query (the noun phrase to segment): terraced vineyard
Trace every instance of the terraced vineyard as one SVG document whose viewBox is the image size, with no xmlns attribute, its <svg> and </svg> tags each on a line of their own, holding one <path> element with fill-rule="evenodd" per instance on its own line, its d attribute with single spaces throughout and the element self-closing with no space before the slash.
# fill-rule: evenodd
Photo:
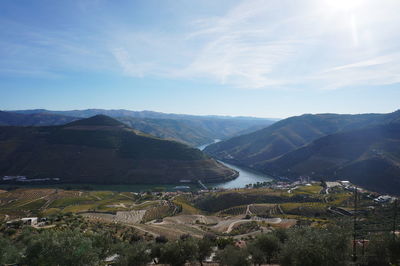
<svg viewBox="0 0 400 266">
<path fill-rule="evenodd" d="M 173 216 L 173 215 L 178 213 L 180 210 L 179 206 L 176 205 L 169 201 L 164 201 L 159 204 L 161 205 L 146 210 L 142 220 L 144 222 L 153 221 L 151 220 L 161 219 L 168 216 Z"/>
<path fill-rule="evenodd" d="M 243 205 L 245 206 L 238 206 L 226 209 L 220 212 L 221 215 L 246 215 L 247 205 Z"/>
<path fill-rule="evenodd" d="M 277 204 L 257 204 L 255 205 L 250 205 L 249 207 L 249 211 L 253 214 L 258 216 L 267 217 L 274 217 L 275 215 L 280 213 L 280 209 L 279 209 Z"/>
<path fill-rule="evenodd" d="M 312 186 L 297 186 L 289 192 L 282 189 L 246 189 L 204 193 L 200 194 L 182 193 L 140 193 L 101 191 L 73 191 L 57 189 L 19 189 L 0 192 L 0 220 L 9 220 L 28 216 L 51 217 L 56 217 L 63 214 L 74 213 L 79 214 L 89 220 L 97 222 L 122 225 L 136 228 L 144 234 L 155 236 L 162 235 L 175 239 L 184 234 L 190 234 L 197 237 L 201 237 L 208 232 L 223 236 L 227 234 L 236 237 L 243 237 L 250 231 L 255 234 L 261 230 L 252 230 L 260 226 L 264 228 L 282 227 L 287 228 L 299 223 L 322 226 L 334 222 L 338 215 L 343 218 L 337 210 L 352 208 L 352 193 L 344 189 L 333 190 L 329 195 L 319 193 L 322 189 L 317 183 Z M 369 211 L 373 201 L 365 196 L 360 199 L 359 207 Z M 247 223 L 252 223 L 251 231 L 248 227 Z M 217 211 L 211 212 L 212 208 Z"/>
</svg>

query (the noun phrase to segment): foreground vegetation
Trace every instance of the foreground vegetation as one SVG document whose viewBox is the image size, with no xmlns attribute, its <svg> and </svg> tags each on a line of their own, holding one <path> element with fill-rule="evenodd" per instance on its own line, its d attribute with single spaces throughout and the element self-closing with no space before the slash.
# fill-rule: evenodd
<svg viewBox="0 0 400 266">
<path fill-rule="evenodd" d="M 396 212 L 400 214 L 400 208 L 392 203 L 375 203 L 370 192 L 357 193 L 358 210 L 354 212 L 354 195 L 352 191 L 342 187 L 330 188 L 328 194 L 324 183 L 314 183 L 282 189 L 263 187 L 201 193 L 195 192 L 147 192 L 143 193 L 100 191 L 79 191 L 56 189 L 31 189 L 23 188 L 0 192 L 0 264 L 40 265 L 145 265 L 152 262 L 162 264 L 181 265 L 185 263 L 204 264 L 212 261 L 221 265 L 277 264 L 282 265 L 354 265 L 353 258 L 360 265 L 399 265 L 400 239 L 392 233 L 400 228 L 396 224 Z M 26 225 L 19 218 L 37 216 L 40 224 Z M 356 257 L 353 257 L 353 242 L 356 248 Z"/>
<path fill-rule="evenodd" d="M 352 260 L 351 232 L 342 226 L 321 228 L 303 227 L 299 226 L 289 229 L 279 229 L 260 235 L 239 248 L 232 237 L 217 237 L 210 233 L 200 239 L 185 235 L 176 240 L 169 240 L 164 237 L 153 238 L 148 236 L 142 236 L 134 229 L 121 226 L 117 224 L 109 225 L 91 223 L 76 215 L 54 216 L 58 221 L 57 226 L 49 229 L 35 229 L 25 226 L 12 230 L 3 224 L 0 229 L 0 264 L 42 265 L 146 265 L 151 262 L 174 265 L 183 265 L 188 262 L 202 264 L 206 258 L 213 254 L 213 260 L 223 265 L 236 265 L 240 266 L 253 264 L 276 263 L 283 265 L 350 265 Z M 357 260 L 360 265 L 398 265 L 400 261 L 400 238 L 385 234 L 375 234 L 368 245 L 359 256 Z"/>
</svg>

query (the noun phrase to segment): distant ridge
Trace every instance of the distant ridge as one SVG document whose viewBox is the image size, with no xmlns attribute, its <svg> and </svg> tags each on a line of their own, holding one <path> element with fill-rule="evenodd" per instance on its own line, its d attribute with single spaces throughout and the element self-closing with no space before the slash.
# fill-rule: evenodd
<svg viewBox="0 0 400 266">
<path fill-rule="evenodd" d="M 100 114 L 106 115 L 112 117 L 124 117 L 122 116 L 141 118 L 169 119 L 233 119 L 256 120 L 269 120 L 274 122 L 280 120 L 276 118 L 263 118 L 244 116 L 232 116 L 210 115 L 193 115 L 183 114 L 165 113 L 146 110 L 140 111 L 135 111 L 123 109 L 95 109 L 73 110 L 62 111 L 42 109 L 32 109 L 28 110 L 10 110 L 9 112 L 28 114 L 46 113 L 49 114 L 60 114 L 70 116 L 85 118 L 94 116 Z"/>
<path fill-rule="evenodd" d="M 9 112 L 0 111 L 0 126 L 39 126 L 60 125 L 65 124 L 79 119 L 79 118 L 62 115 L 53 114 L 47 113 L 42 113 L 24 114 Z"/>
<path fill-rule="evenodd" d="M 202 116 L 174 114 L 167 114 L 158 112 L 148 111 L 113 110 L 95 109 L 64 111 L 51 111 L 43 109 L 36 109 L 34 110 L 22 110 L 11 112 L 4 112 L 4 118 L 0 117 L 0 125 L 10 125 L 23 126 L 30 125 L 34 126 L 47 125 L 58 125 L 67 123 L 82 118 L 92 117 L 96 115 L 106 115 L 114 118 L 133 128 L 145 133 L 161 138 L 178 141 L 194 147 L 214 142 L 215 139 L 224 139 L 241 134 L 248 133 L 268 126 L 275 122 L 275 119 L 268 119 L 249 117 L 209 116 Z M 43 118 L 52 116 L 54 119 L 49 121 Z M 33 118 L 38 116 L 38 119 Z"/>
</svg>

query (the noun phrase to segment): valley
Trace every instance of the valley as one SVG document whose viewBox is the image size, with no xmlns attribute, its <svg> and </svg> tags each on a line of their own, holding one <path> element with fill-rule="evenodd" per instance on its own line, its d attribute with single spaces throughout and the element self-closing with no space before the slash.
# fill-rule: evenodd
<svg viewBox="0 0 400 266">
<path fill-rule="evenodd" d="M 96 115 L 89 118 L 79 119 L 56 126 L 0 126 L 0 170 L 3 176 L 0 186 L 0 241 L 10 241 L 23 250 L 23 257 L 13 256 L 13 262 L 39 256 L 28 251 L 35 245 L 48 235 L 65 242 L 69 234 L 93 242 L 92 247 L 100 245 L 103 251 L 95 256 L 98 265 L 131 265 L 123 261 L 135 254 L 134 261 L 140 258 L 148 263 L 151 256 L 155 262 L 175 265 L 173 259 L 184 257 L 183 262 L 198 260 L 202 264 L 223 263 L 223 253 L 242 254 L 245 262 L 253 261 L 259 250 L 260 240 L 270 239 L 279 252 L 261 260 L 284 264 L 285 250 L 293 250 L 292 244 L 298 241 L 314 242 L 314 233 L 326 241 L 324 245 L 314 246 L 314 250 L 339 243 L 344 248 L 341 260 L 349 262 L 350 234 L 353 230 L 353 238 L 364 245 L 354 250 L 364 262 L 376 257 L 364 249 L 365 240 L 373 242 L 377 231 L 380 237 L 397 233 L 400 229 L 395 217 L 399 209 L 396 197 L 387 194 L 397 194 L 397 175 L 390 167 L 379 175 L 383 162 L 398 166 L 398 135 L 397 113 L 385 116 L 369 115 L 355 118 L 328 116 L 292 118 L 280 121 L 259 131 L 222 141 L 216 138 L 195 148 L 183 143 L 154 136 L 105 115 Z M 231 150 L 214 151 L 238 139 L 246 148 L 240 157 Z M 250 157 L 253 163 L 243 154 L 253 147 L 263 150 Z M 284 135 L 289 146 L 277 141 L 277 132 Z M 274 158 L 259 161 L 264 151 Z M 365 162 L 371 167 L 367 172 L 358 166 Z M 166 258 L 169 249 L 182 252 Z M 147 249 L 138 255 L 131 250 Z M 205 244 L 205 256 L 198 255 Z M 248 142 L 249 135 L 251 140 L 256 139 L 257 145 Z M 100 235 L 108 239 L 96 242 Z M 353 170 L 354 166 L 358 171 L 359 178 Z M 110 249 L 105 243 L 114 243 Z M 375 166 L 373 175 L 368 175 Z M 298 132 L 293 134 L 288 128 Z"/>
</svg>

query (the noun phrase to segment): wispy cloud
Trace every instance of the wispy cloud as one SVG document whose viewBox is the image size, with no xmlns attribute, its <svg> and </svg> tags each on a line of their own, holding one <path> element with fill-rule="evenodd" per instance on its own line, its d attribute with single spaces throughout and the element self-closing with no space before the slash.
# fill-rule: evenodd
<svg viewBox="0 0 400 266">
<path fill-rule="evenodd" d="M 362 61 L 331 68 L 315 75 L 312 79 L 319 81 L 322 89 L 334 89 L 356 85 L 359 86 L 367 86 L 388 85 L 398 83 L 400 82 L 400 53 L 394 53 L 383 56 L 379 56 Z"/>
<path fill-rule="evenodd" d="M 79 2 L 78 9 L 90 18 L 82 17 L 82 28 L 72 30 L 67 27 L 59 30 L 36 27 L 11 21 L 0 21 L 0 32 L 3 36 L 0 40 L 0 74 L 57 76 L 69 71 L 85 71 L 110 72 L 133 77 L 158 77 L 174 79 L 203 79 L 233 87 L 258 89 L 285 88 L 333 89 L 354 86 L 391 84 L 399 82 L 400 56 L 394 52 L 400 49 L 400 40 L 398 36 L 400 21 L 397 11 L 400 7 L 400 2 L 395 0 L 376 1 L 372 0 L 356 1 L 358 5 L 347 5 L 345 0 L 332 5 L 332 0 L 305 0 L 300 2 L 285 0 L 243 0 L 212 16 L 195 14 L 178 20 L 172 28 L 164 29 L 160 23 L 142 28 L 117 15 L 99 19 L 92 9 L 102 7 L 107 10 L 107 0 Z"/>
</svg>

